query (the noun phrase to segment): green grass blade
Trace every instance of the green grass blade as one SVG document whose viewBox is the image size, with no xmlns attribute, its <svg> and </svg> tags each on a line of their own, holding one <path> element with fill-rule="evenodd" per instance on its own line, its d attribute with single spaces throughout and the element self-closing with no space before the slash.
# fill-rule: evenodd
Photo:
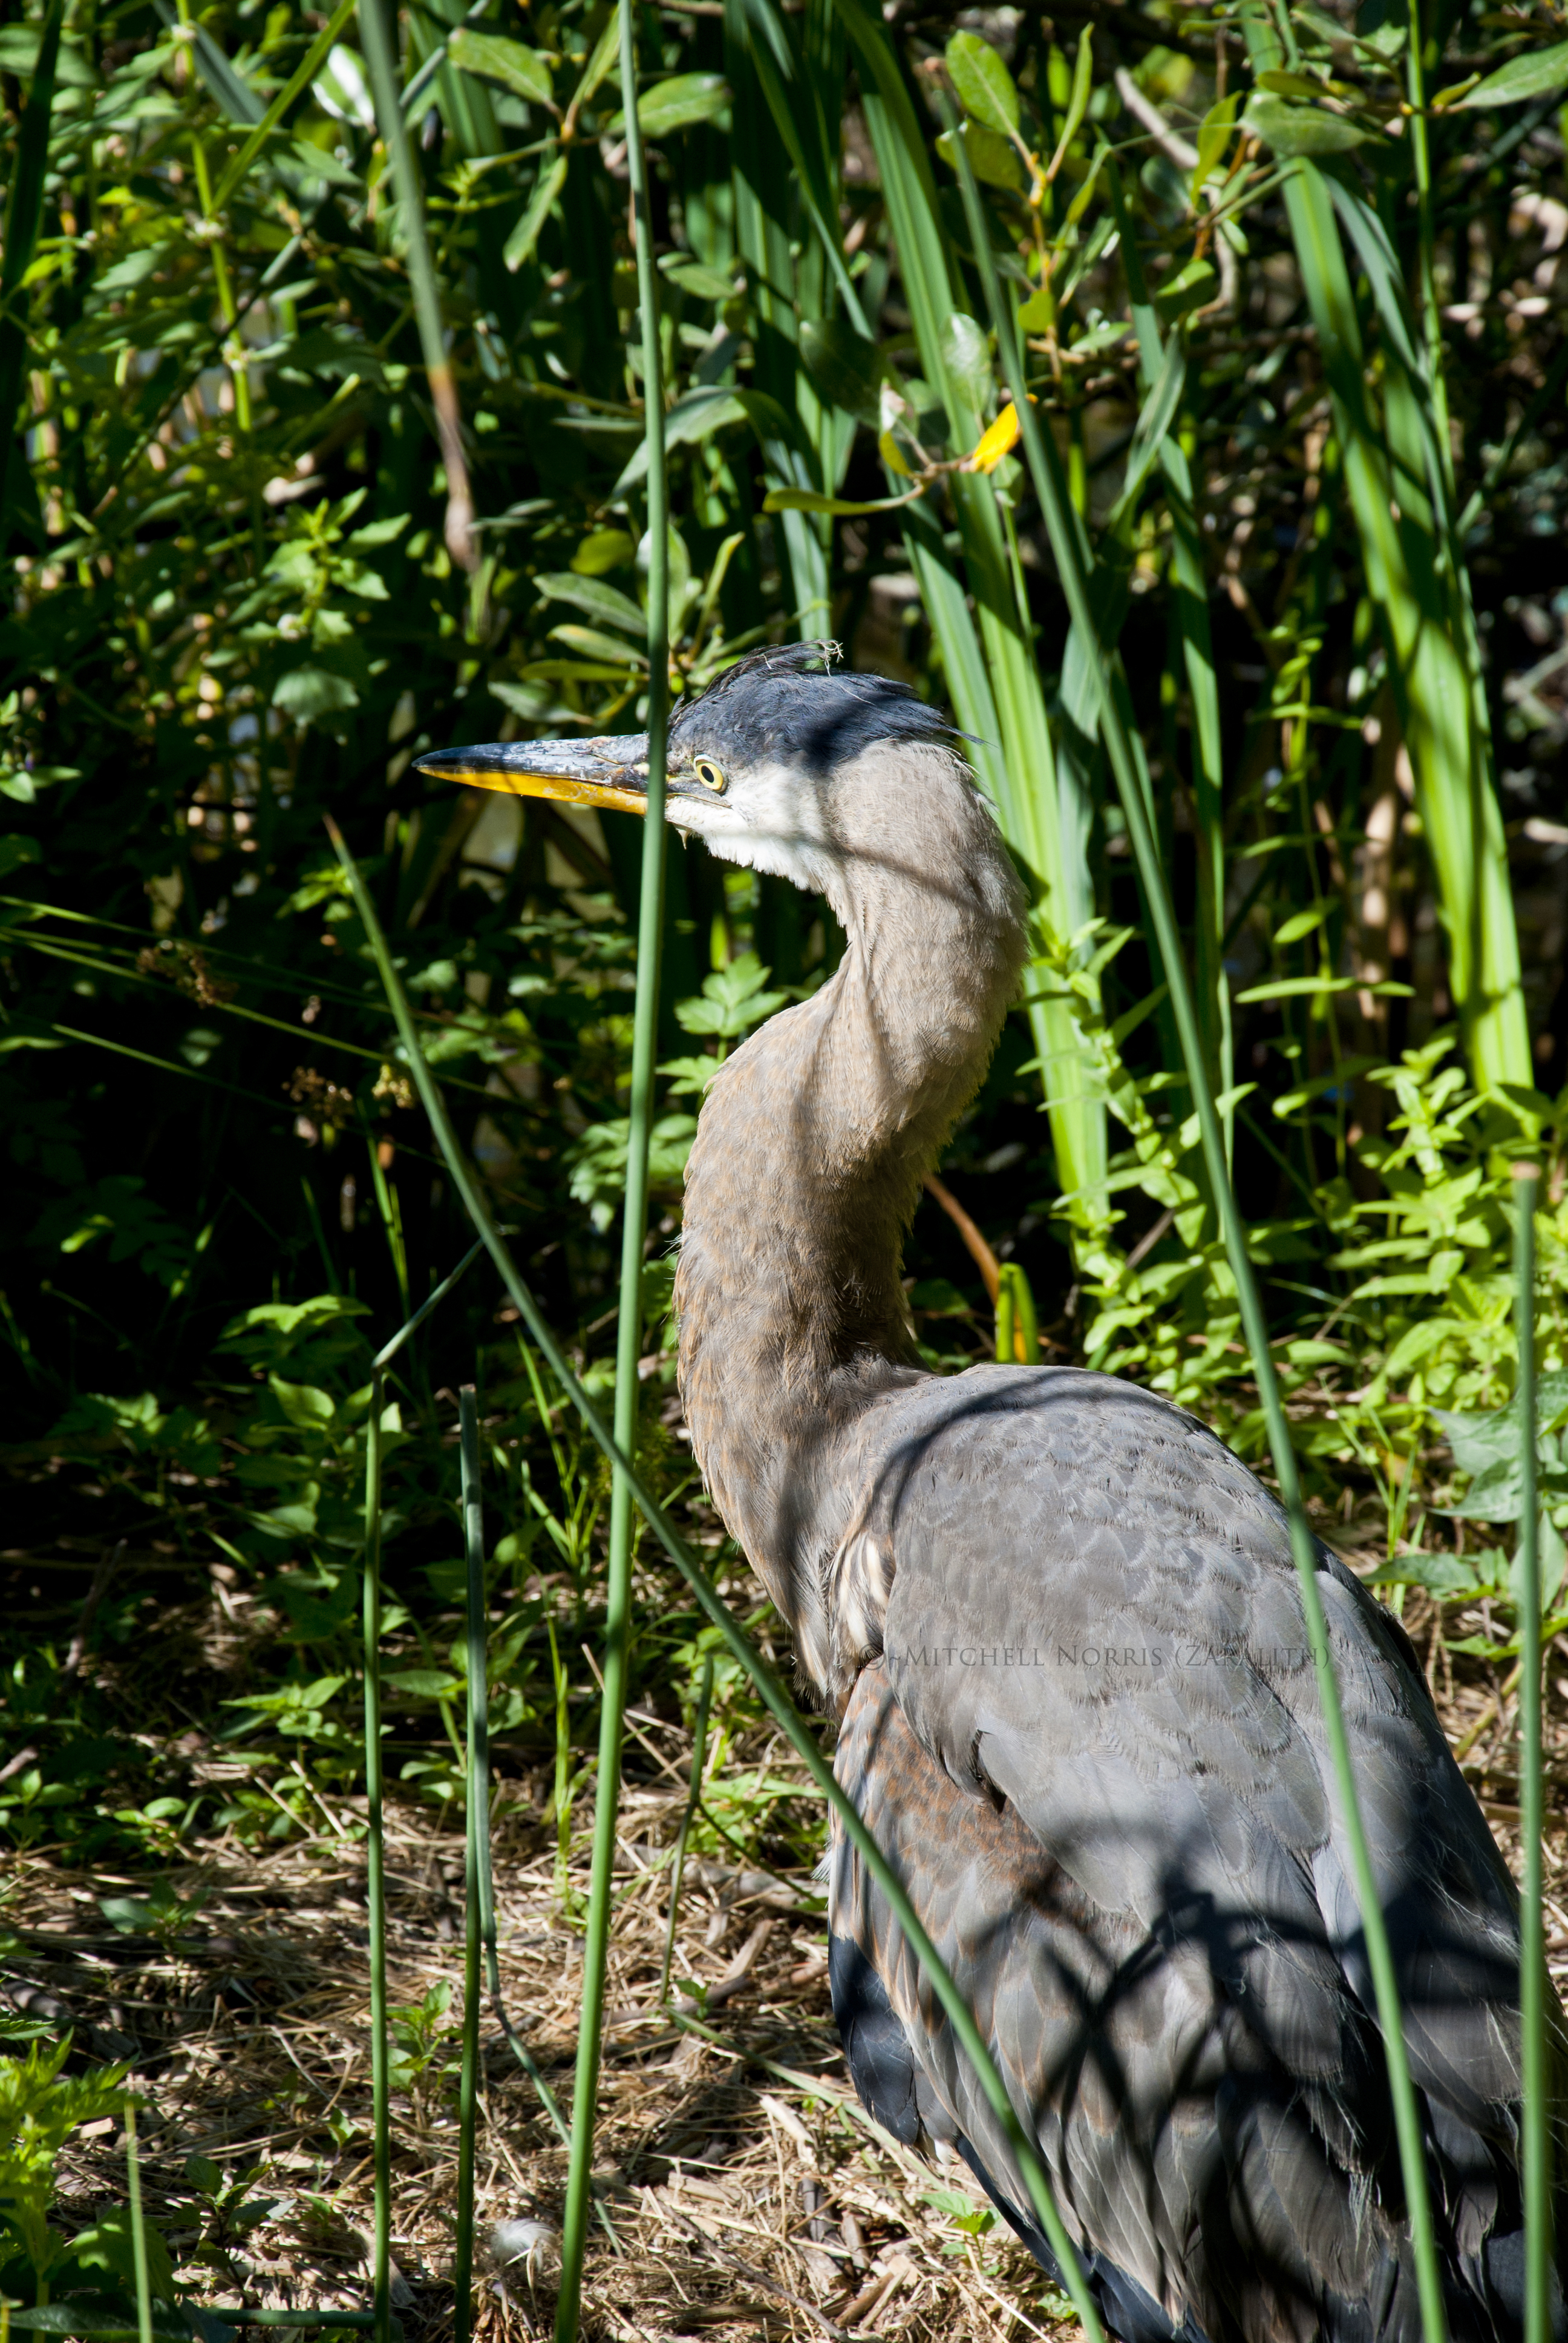
<svg viewBox="0 0 1568 2343">
<path fill-rule="evenodd" d="M 153 2335 L 149 2269 L 141 2187 L 135 2103 L 127 2099 L 124 2110 L 125 2137 L 127 2168 L 127 2197 L 132 2236 L 139 2343 L 152 2343 Z"/>
<path fill-rule="evenodd" d="M 366 1842 L 373 2107 L 374 2227 L 371 2266 L 377 2343 L 388 2343 L 390 2313 L 390 2158 L 386 1919 L 379 1654 L 381 1626 L 380 1563 L 383 1378 L 379 1368 L 372 1373 L 367 1433 L 363 1605 L 363 1694 L 367 1834 Z"/>
<path fill-rule="evenodd" d="M 440 296 L 427 235 L 421 180 L 414 164 L 397 79 L 393 37 L 387 22 L 385 0 L 358 0 L 358 18 L 378 127 L 390 161 L 401 226 L 407 241 L 407 261 L 416 317 L 447 477 L 447 500 L 445 534 L 448 553 L 467 569 L 475 569 L 478 557 L 472 531 L 473 503 L 461 434 L 461 417 L 455 378 L 447 357 Z"/>
<path fill-rule="evenodd" d="M 465 1159 L 431 1070 L 422 1057 L 411 1061 L 414 1080 L 456 1191 L 486 1245 L 531 1338 L 602 1453 L 629 1486 L 643 1517 L 731 1653 L 749 1675 L 884 1896 L 920 1967 L 925 1971 L 1013 2151 L 1035 2212 L 1060 2265 L 1064 2281 L 1091 2343 L 1105 2343 L 1104 2328 L 1045 2176 L 1035 2143 L 1026 2135 L 973 2017 L 899 1881 L 859 1815 L 840 1787 L 793 1704 L 719 1595 L 578 1381 L 492 1222 L 477 1181 Z M 368 892 L 336 824 L 326 822 L 406 1046 L 414 1029 L 406 994 Z"/>
<path fill-rule="evenodd" d="M 411 116 L 446 62 L 452 40 L 456 34 L 468 25 L 476 23 L 488 11 L 492 0 L 473 0 L 473 4 L 460 21 L 452 23 L 430 55 L 427 56 L 404 87 L 400 101 L 406 116 Z"/>
<path fill-rule="evenodd" d="M 299 65 L 271 100 L 260 122 L 250 130 L 236 155 L 230 160 L 211 196 L 213 215 L 221 211 L 240 186 L 265 143 L 292 105 L 314 81 L 357 6 L 357 0 L 339 0 L 339 5 L 312 45 Z"/>
<path fill-rule="evenodd" d="M 1222 1100 L 1232 1087 L 1231 990 L 1223 969 L 1225 913 L 1222 745 L 1218 688 L 1209 615 L 1209 581 L 1188 457 L 1173 427 L 1161 441 L 1160 458 L 1172 531 L 1171 569 L 1177 618 L 1191 701 L 1198 895 L 1194 960 L 1197 1004 L 1211 1083 Z M 1147 393 L 1163 365 L 1164 344 L 1157 311 L 1149 296 L 1134 226 L 1127 206 L 1120 172 L 1113 159 L 1105 166 L 1139 349 L 1141 379 Z M 1222 1109 L 1227 1165 L 1233 1164 L 1234 1108 Z"/>
<path fill-rule="evenodd" d="M 649 1137 L 653 1119 L 667 837 L 664 819 L 668 690 L 668 517 L 665 465 L 658 305 L 646 157 L 637 111 L 637 50 L 630 0 L 619 0 L 621 85 L 637 260 L 646 405 L 647 510 L 649 551 L 648 618 L 648 676 L 647 810 L 643 836 L 628 1134 L 618 1333 L 615 1423 L 618 1446 L 628 1456 L 636 1453 L 639 1397 L 643 1260 L 647 1229 Z M 612 1486 L 601 1712 L 591 1878 L 582 1967 L 582 1996 L 556 2326 L 558 2343 L 574 2343 L 578 2323 L 582 2268 L 591 2203 L 591 2169 L 613 1884 L 630 1612 L 634 1494 L 626 1475 L 618 1472 Z"/>
<path fill-rule="evenodd" d="M 455 2266 L 454 2343 L 468 2343 L 472 2329 L 472 2289 L 475 2197 L 475 2135 L 477 2113 L 481 1950 L 486 1899 L 481 1880 L 481 1842 L 487 1851 L 489 1785 L 487 1651 L 487 1609 L 486 1590 L 477 1391 L 467 1383 L 459 1390 L 460 1467 L 466 1564 L 467 1692 L 467 1750 L 465 1814 L 465 1972 L 459 2107 L 459 2150 Z"/>
<path fill-rule="evenodd" d="M 802 307 L 789 227 L 789 173 L 776 136 L 769 136 L 768 107 L 755 65 L 748 0 L 725 0 L 724 25 L 726 74 L 733 93 L 734 126 L 732 183 L 737 245 L 747 272 L 757 326 L 756 383 L 789 416 L 799 412 L 801 376 L 796 348 Z M 777 516 L 789 577 L 791 626 L 803 637 L 826 633 L 830 615 L 829 575 L 823 540 L 813 517 L 799 510 Z M 805 448 L 766 432 L 760 441 L 771 484 L 822 491 L 833 484 L 816 476 Z"/>
<path fill-rule="evenodd" d="M 1206 1161 L 1267 1424 L 1276 1477 L 1288 1513 L 1304 1618 L 1316 1667 L 1319 1692 L 1384 2044 L 1427 2343 L 1442 2343 L 1446 2326 L 1424 2156 L 1422 2126 L 1409 2067 L 1396 1975 L 1366 1835 L 1317 1578 L 1315 1544 L 1302 1503 L 1299 1477 L 1239 1208 L 1226 1170 L 1223 1140 L 1203 1059 L 1202 1043 L 1172 909 L 1158 853 L 1149 803 L 1112 674 L 1098 664 L 1101 724 L 1138 863 L 1174 1010 Z M 963 196 L 1004 367 L 1018 408 L 1026 452 L 1075 626 L 1091 635 L 1094 619 L 1066 488 L 1052 444 L 1030 406 L 1013 318 L 1003 301 L 986 232 L 978 188 L 962 141 L 955 137 Z"/>
<path fill-rule="evenodd" d="M 484 1246 L 481 1239 L 471 1247 L 453 1272 L 433 1290 L 427 1299 L 377 1355 L 372 1363 L 377 1373 L 385 1369 L 427 1318 L 460 1281 Z"/>
<path fill-rule="evenodd" d="M 693 1747 L 689 1791 L 672 1860 L 668 1925 L 660 1973 L 658 2000 L 662 2007 L 668 2001 L 688 1838 L 702 1789 L 714 1673 L 712 1653 L 705 1655 L 693 1734 Z"/>
<path fill-rule="evenodd" d="M 1517 1596 L 1520 1624 L 1520 1746 L 1522 1885 L 1521 1997 L 1526 2343 L 1549 2343 L 1554 2247 L 1551 2161 L 1551 2082 L 1547 2054 L 1547 1999 L 1551 1990 L 1546 1971 L 1543 1916 L 1543 1799 L 1542 1599 L 1537 1483 L 1534 1321 L 1535 1256 L 1534 1222 L 1540 1177 L 1533 1164 L 1514 1166 L 1514 1256 L 1521 1480 Z"/>
</svg>

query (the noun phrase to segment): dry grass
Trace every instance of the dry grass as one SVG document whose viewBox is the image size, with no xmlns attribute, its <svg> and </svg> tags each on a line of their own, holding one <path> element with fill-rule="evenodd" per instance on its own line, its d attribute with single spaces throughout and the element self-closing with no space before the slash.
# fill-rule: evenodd
<svg viewBox="0 0 1568 2343">
<path fill-rule="evenodd" d="M 871 2125 L 849 2091 L 829 2007 L 821 1899 L 806 1871 L 779 1876 L 708 1859 L 688 1865 L 674 1971 L 688 2013 L 705 2006 L 712 2043 L 657 2007 L 669 1873 L 657 1859 L 678 1825 L 690 1744 L 678 1728 L 645 1715 L 626 1799 L 599 2133 L 600 2208 L 586 2278 L 585 2328 L 593 2337 L 838 2336 L 1009 2338 L 1077 2334 L 1030 2258 L 1000 2227 L 969 2236 L 928 2192 L 974 2194 L 961 2170 L 931 2171 Z M 353 1802 L 320 1808 L 320 1835 L 251 1850 L 231 1839 L 170 1879 L 199 1915 L 165 1945 L 106 1926 L 98 1898 L 137 1890 L 136 1881 L 34 1855 L 12 1865 L 5 1970 L 11 2001 L 70 2025 L 96 2056 L 129 2058 L 148 2105 L 144 2127 L 148 2205 L 206 2301 L 364 2308 L 372 2196 L 365 1873 Z M 411 2343 L 448 2326 L 456 2176 L 455 2026 L 461 1996 L 461 1843 L 451 1819 L 398 1799 L 388 1813 L 390 2002 L 406 2010 L 445 1984 L 452 1994 L 431 2066 L 394 2097 L 393 2223 L 397 2309 Z M 487 2009 L 477 2165 L 480 2237 L 502 2232 L 483 2276 L 478 2332 L 487 2340 L 548 2332 L 565 2151 Z M 503 1780 L 495 1831 L 503 1998 L 540 2070 L 569 2107 L 581 1940 L 558 1904 L 542 1776 Z M 1436 1607 L 1412 1591 L 1404 1612 L 1453 1741 L 1510 1859 L 1517 1861 L 1513 1705 L 1496 1670 L 1445 1652 Z M 1553 1678 L 1548 1713 L 1549 1946 L 1560 1979 L 1568 1978 L 1568 1844 L 1559 1825 L 1568 1775 L 1568 1674 Z M 109 2127 L 68 2147 L 61 2164 L 62 2214 L 73 2225 L 124 2192 L 123 2149 Z M 191 2156 L 208 2157 L 274 2205 L 255 2226 L 219 2225 L 185 2175 Z M 216 1604 L 204 1629 L 188 1612 L 172 1619 L 161 1664 L 212 1659 L 237 1632 L 231 1605 Z M 785 1752 L 761 1734 L 730 1749 L 731 1770 L 789 1772 Z M 1367 1561 L 1382 1524 L 1370 1514 L 1332 1523 L 1341 1550 Z M 239 1774 L 244 1763 L 207 1756 L 194 1770 Z M 585 1836 L 571 1889 L 587 1890 Z M 1481 1623 L 1447 1616 L 1449 1637 Z"/>
<path fill-rule="evenodd" d="M 624 2338 L 742 2331 L 808 2337 L 854 2330 L 919 2338 L 1050 2328 L 1048 2292 L 1021 2247 L 968 2237 L 920 2194 L 943 2180 L 872 2127 L 849 2094 L 829 2006 L 821 1902 L 809 1884 L 703 1861 L 689 1867 L 678 1937 L 677 1982 L 707 1984 L 711 2045 L 651 2007 L 663 1951 L 668 1873 L 648 1860 L 678 1824 L 679 1796 L 634 1789 L 627 1801 L 623 1880 L 612 1957 L 599 2144 L 601 2225 L 590 2249 L 585 2303 L 587 2332 Z M 129 2057 L 149 2104 L 143 2127 L 147 2205 L 208 2301 L 363 2307 L 370 2209 L 368 2003 L 363 1858 L 324 1820 L 322 1836 L 256 1855 L 231 1845 L 172 1883 L 204 1900 L 199 1921 L 165 1948 L 105 1927 L 96 1900 L 136 1885 L 110 1874 L 75 1875 L 43 1858 L 17 1863 L 7 1918 L 19 1942 L 7 1966 L 12 2000 L 73 2026 L 99 2056 Z M 533 2246 L 487 2274 L 480 2332 L 493 2336 L 546 2331 L 565 2153 L 488 2011 L 477 2164 L 480 2236 L 505 2223 L 537 2224 Z M 581 1941 L 554 1904 L 553 1855 L 532 1820 L 503 1808 L 496 1854 L 503 1996 L 540 2069 L 569 2107 Z M 394 2096 L 394 2245 L 397 2310 L 411 2338 L 447 2323 L 457 2137 L 446 2045 L 418 2084 Z M 461 2004 L 460 1842 L 419 1810 L 395 1805 L 387 1835 L 391 2005 L 410 2007 L 444 1981 Z M 184 2175 L 191 2155 L 255 2172 L 253 2194 L 278 2200 L 266 2220 L 224 2237 Z M 119 2143 L 107 2129 L 68 2148 L 59 2176 L 67 2220 L 124 2193 Z"/>
</svg>

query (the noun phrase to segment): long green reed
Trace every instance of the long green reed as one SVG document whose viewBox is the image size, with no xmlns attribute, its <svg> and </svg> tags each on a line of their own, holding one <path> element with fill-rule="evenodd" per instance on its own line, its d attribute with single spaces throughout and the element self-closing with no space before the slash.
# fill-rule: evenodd
<svg viewBox="0 0 1568 2343">
<path fill-rule="evenodd" d="M 668 526 L 658 300 L 646 157 L 638 110 L 638 55 L 631 0 L 618 0 L 621 88 L 638 290 L 646 422 L 648 669 L 647 806 L 643 837 L 615 1395 L 615 1439 L 623 1454 L 636 1455 L 639 1402 L 643 1262 L 647 1226 L 649 1138 L 652 1126 L 667 841 L 664 820 L 668 697 Z M 591 1873 L 583 1954 L 581 2006 L 557 2315 L 557 2343 L 576 2343 L 591 2194 L 592 2162 L 613 1887 L 630 1615 L 634 1500 L 632 1483 L 618 1469 L 611 1495 L 600 1726 Z"/>
<path fill-rule="evenodd" d="M 1533 1163 L 1515 1166 L 1514 1216 L 1515 1319 L 1518 1350 L 1516 1403 L 1520 1419 L 1520 1510 L 1517 1563 L 1520 1660 L 1519 1703 L 1522 1852 L 1523 1855 L 1521 1992 L 1526 2343 L 1546 2343 L 1551 2332 L 1551 2286 L 1553 2259 L 1547 2017 L 1549 1986 L 1545 1964 L 1543 1910 L 1543 1803 L 1542 1597 L 1536 1458 L 1536 1379 L 1534 1342 L 1535 1212 L 1540 1177 Z"/>
<path fill-rule="evenodd" d="M 671 1866 L 668 1915 L 660 1973 L 658 1997 L 661 2006 L 668 2002 L 687 1847 L 691 1825 L 701 1796 L 714 1673 L 712 1653 L 705 1655 L 693 1730 L 693 1745 L 689 1794 L 678 1834 Z"/>
<path fill-rule="evenodd" d="M 152 2343 L 153 2332 L 148 2258 L 141 2188 L 135 2103 L 127 2098 L 124 2117 L 127 2175 L 127 2200 L 132 2236 L 139 2343 Z"/>
<path fill-rule="evenodd" d="M 1447 2328 L 1425 2163 L 1422 2119 L 1410 2071 L 1395 1969 L 1362 1817 L 1317 1577 L 1316 1545 L 1302 1504 L 1299 1476 L 1242 1223 L 1231 1179 L 1180 938 L 1153 833 L 1150 804 L 1107 661 L 1094 662 L 1101 727 L 1140 871 L 1173 1007 L 1203 1149 L 1268 1429 L 1275 1475 L 1289 1519 L 1292 1549 L 1382 2033 L 1427 2343 L 1442 2343 Z M 1074 520 L 1054 447 L 1030 407 L 1014 320 L 1003 301 L 979 191 L 961 138 L 954 139 L 967 217 L 1006 379 L 1018 410 L 1029 465 L 1074 625 L 1091 639 L 1093 617 Z M 957 115 L 944 94 L 943 112 L 956 135 Z"/>
<path fill-rule="evenodd" d="M 901 1883 L 833 1774 L 788 1694 L 759 1654 L 578 1380 L 496 1226 L 451 1124 L 438 1085 L 421 1051 L 406 994 L 367 889 L 340 832 L 328 816 L 327 827 L 373 953 L 385 993 L 396 1014 L 404 1053 L 457 1193 L 483 1240 L 531 1338 L 602 1453 L 627 1483 L 646 1522 L 795 1751 L 878 1886 L 938 1998 L 1012 2149 L 1034 2208 L 1091 2343 L 1105 2343 L 1103 2325 L 1047 2179 L 1036 2145 L 1026 2134 L 971 2013 L 940 1956 Z"/>
<path fill-rule="evenodd" d="M 367 1890 L 370 1989 L 370 2032 L 373 2107 L 374 2207 L 371 2263 L 376 2343 L 388 2343 L 390 2310 L 390 2129 L 380 1680 L 381 1591 L 380 1582 L 383 1370 L 378 1360 L 372 1370 L 367 1433 L 362 1616 L 363 1701 L 367 1804 Z"/>
<path fill-rule="evenodd" d="M 1038 1365 L 1040 1358 L 1037 1311 L 1027 1276 L 1017 1263 L 1008 1262 L 1000 1265 L 995 1315 L 995 1354 L 999 1363 Z"/>
<path fill-rule="evenodd" d="M 455 2266 L 454 2343 L 467 2343 L 472 2328 L 475 2150 L 479 2063 L 479 2026 L 484 1901 L 480 1875 L 480 1845 L 487 1842 L 488 1788 L 487 1605 L 477 1390 L 467 1383 L 459 1391 L 460 1466 L 466 1568 L 466 1660 L 467 1716 L 465 1831 L 465 1969 L 459 2110 L 459 2150 Z"/>
<path fill-rule="evenodd" d="M 358 18 L 379 132 L 391 165 L 416 317 L 447 477 L 446 542 L 453 559 L 472 570 L 478 561 L 473 530 L 473 508 L 457 387 L 447 348 L 439 287 L 427 236 L 422 185 L 415 166 L 397 78 L 394 38 L 387 21 L 385 0 L 358 0 Z"/>
</svg>

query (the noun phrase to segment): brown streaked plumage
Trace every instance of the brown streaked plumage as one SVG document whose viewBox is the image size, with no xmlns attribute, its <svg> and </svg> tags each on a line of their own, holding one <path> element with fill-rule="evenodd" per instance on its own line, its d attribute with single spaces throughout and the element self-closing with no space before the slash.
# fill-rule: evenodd
<svg viewBox="0 0 1568 2343">
<path fill-rule="evenodd" d="M 904 1312 L 900 1251 L 922 1180 L 983 1075 L 1026 956 L 1022 887 L 944 723 L 896 684 L 834 672 L 814 646 L 752 655 L 675 719 L 668 819 L 722 855 L 825 894 L 846 930 L 844 960 L 816 997 L 773 1018 L 726 1063 L 708 1092 L 689 1163 L 679 1275 L 680 1381 L 696 1453 L 715 1499 L 791 1629 L 801 1670 L 840 1724 L 837 1767 L 968 1997 L 1041 2154 L 1111 2330 L 1125 2343 L 1413 2343 L 1421 2328 L 1382 2047 L 1283 1514 L 1246 1469 L 1193 1418 L 1132 1385 L 1075 1370 L 980 1368 L 944 1381 L 920 1367 Z M 1518 1928 L 1513 1884 L 1448 1749 L 1404 1632 L 1324 1548 L 1320 1580 L 1422 2108 L 1454 2343 L 1510 2343 L 1523 2329 L 1518 2132 Z M 950 2143 L 1048 2263 L 1007 2144 L 876 1890 L 839 1834 L 829 1852 L 833 2001 L 857 2088 L 878 2117 L 910 2144 Z M 428 767 L 499 788 L 550 786 L 635 803 L 647 744 L 624 739 L 450 751 Z"/>
</svg>

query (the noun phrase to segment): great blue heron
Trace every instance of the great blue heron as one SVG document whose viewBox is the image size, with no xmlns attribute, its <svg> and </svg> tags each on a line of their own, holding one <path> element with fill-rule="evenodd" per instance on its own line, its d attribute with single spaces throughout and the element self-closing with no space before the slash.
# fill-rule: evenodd
<svg viewBox="0 0 1568 2343">
<path fill-rule="evenodd" d="M 990 1061 L 1026 954 L 1023 888 L 942 715 L 892 681 L 834 670 L 824 645 L 753 653 L 673 719 L 667 819 L 718 855 L 825 896 L 846 935 L 841 965 L 813 997 L 776 1015 L 725 1062 L 708 1091 L 689 1161 L 678 1283 L 680 1393 L 707 1486 L 791 1631 L 799 1665 L 839 1724 L 836 1767 L 967 1997 L 1041 2156 L 1110 2330 L 1125 2343 L 1367 2343 L 1420 2334 L 1415 2279 L 1373 1995 L 1283 1513 L 1248 1470 L 1191 1414 L 1124 1382 L 1079 1370 L 984 1365 L 942 1379 L 920 1365 L 900 1282 L 901 1244 L 922 1183 Z M 1449 1750 L 1405 1632 L 1322 1546 L 1318 1575 L 1406 2018 L 1454 2338 L 1516 2337 L 1523 2313 L 1517 1907 L 1509 1875 Z M 904 2143 L 950 2143 L 1049 2267 L 1010 2146 L 875 1887 L 839 1833 L 830 1849 L 830 1990 L 850 2070 L 865 2106 Z M 422 759 L 424 770 L 486 786 L 643 809 L 645 738 L 462 748 Z"/>
</svg>

